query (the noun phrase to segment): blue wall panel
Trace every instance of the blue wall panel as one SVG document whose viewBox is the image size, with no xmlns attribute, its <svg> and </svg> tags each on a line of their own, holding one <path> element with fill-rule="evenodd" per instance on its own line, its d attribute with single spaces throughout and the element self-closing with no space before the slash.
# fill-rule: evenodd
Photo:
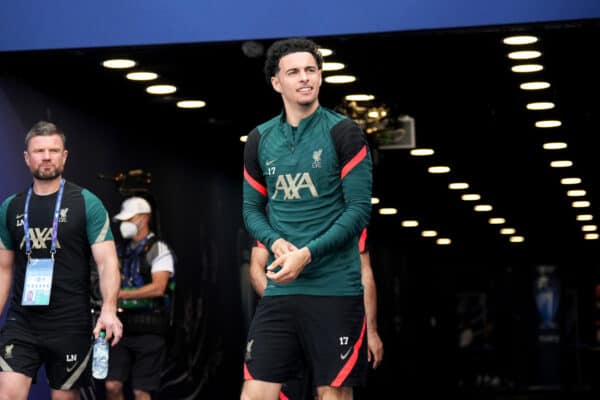
<svg viewBox="0 0 600 400">
<path fill-rule="evenodd" d="M 11 50 L 69 48 L 237 40 L 294 36 L 320 36 L 338 34 L 483 26 L 533 22 L 600 18 L 600 0 L 547 0 L 542 2 L 527 0 L 504 0 L 492 2 L 477 0 L 368 0 L 351 0 L 344 2 L 333 0 L 306 0 L 302 2 L 288 2 L 269 0 L 242 1 L 238 0 L 146 0 L 142 2 L 134 0 L 107 0 L 96 2 L 83 2 L 75 0 L 57 0 L 50 2 L 38 0 L 18 0 L 4 3 L 0 11 L 0 51 Z"/>
</svg>

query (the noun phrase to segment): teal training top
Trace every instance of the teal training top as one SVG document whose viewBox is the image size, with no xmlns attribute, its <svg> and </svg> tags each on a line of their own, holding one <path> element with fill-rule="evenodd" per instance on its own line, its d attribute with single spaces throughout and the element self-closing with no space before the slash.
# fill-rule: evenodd
<svg viewBox="0 0 600 400">
<path fill-rule="evenodd" d="M 370 153 L 365 134 L 350 118 L 320 106 L 312 115 L 302 120 L 297 128 L 287 124 L 283 113 L 256 128 L 249 134 L 244 153 L 243 216 L 248 231 L 270 249 L 275 240 L 282 238 L 294 244 L 297 248 L 308 247 L 312 256 L 312 261 L 293 282 L 283 285 L 269 281 L 264 295 L 306 294 L 311 295 L 361 295 L 362 291 L 358 239 L 360 232 L 369 223 L 371 206 L 372 168 Z M 269 264 L 274 259 L 270 253 Z"/>
</svg>

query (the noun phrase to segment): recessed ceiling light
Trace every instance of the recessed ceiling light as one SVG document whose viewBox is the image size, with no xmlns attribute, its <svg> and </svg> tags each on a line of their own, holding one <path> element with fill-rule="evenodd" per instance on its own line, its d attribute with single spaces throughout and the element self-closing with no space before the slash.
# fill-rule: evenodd
<svg viewBox="0 0 600 400">
<path fill-rule="evenodd" d="M 395 208 L 380 208 L 378 212 L 379 212 L 380 215 L 393 215 L 397 214 L 397 209 Z"/>
<path fill-rule="evenodd" d="M 373 109 L 367 112 L 367 114 L 368 118 L 375 119 L 384 118 L 387 114 L 385 110 Z"/>
<path fill-rule="evenodd" d="M 450 238 L 440 238 L 436 239 L 436 244 L 441 245 L 450 245 L 452 241 L 451 240 Z"/>
<path fill-rule="evenodd" d="M 450 167 L 446 166 L 432 166 L 428 168 L 428 172 L 432 174 L 445 174 L 450 172 Z"/>
<path fill-rule="evenodd" d="M 589 224 L 591 225 L 583 225 L 581 228 L 582 231 L 585 232 L 594 232 L 598 230 L 597 225 Z"/>
<path fill-rule="evenodd" d="M 597 240 L 599 238 L 599 234 L 597 233 L 588 233 L 584 235 L 584 239 L 587 240 Z"/>
<path fill-rule="evenodd" d="M 573 164 L 573 162 L 569 160 L 554 160 L 556 161 L 551 161 L 550 166 L 553 168 L 564 168 L 571 167 Z"/>
<path fill-rule="evenodd" d="M 543 70 L 544 68 L 542 65 L 538 64 L 522 64 L 520 65 L 516 65 L 511 68 L 512 71 L 516 73 L 528 73 L 537 72 Z"/>
<path fill-rule="evenodd" d="M 133 60 L 129 59 L 110 59 L 103 61 L 102 64 L 105 68 L 116 69 L 125 69 L 134 67 L 137 63 Z"/>
<path fill-rule="evenodd" d="M 143 71 L 139 71 L 137 72 L 131 72 L 126 75 L 126 78 L 130 80 L 137 81 L 148 81 L 153 80 L 158 78 L 158 74 L 157 74 L 153 72 Z"/>
<path fill-rule="evenodd" d="M 474 206 L 474 211 L 479 212 L 488 212 L 493 210 L 493 208 L 491 205 L 487 204 L 479 204 Z"/>
<path fill-rule="evenodd" d="M 419 222 L 416 220 L 404 220 L 401 222 L 401 226 L 409 228 L 410 227 L 415 227 L 419 226 Z"/>
<path fill-rule="evenodd" d="M 350 101 L 370 101 L 375 99 L 375 95 L 365 94 L 351 94 L 345 96 L 345 100 Z"/>
<path fill-rule="evenodd" d="M 586 190 L 580 189 L 576 190 L 571 190 L 567 191 L 567 196 L 570 197 L 582 197 L 586 195 L 587 194 Z"/>
<path fill-rule="evenodd" d="M 567 143 L 563 142 L 548 142 L 543 144 L 543 149 L 548 150 L 557 150 L 564 149 L 568 147 Z"/>
<path fill-rule="evenodd" d="M 146 91 L 151 94 L 161 95 L 165 94 L 169 94 L 173 93 L 177 91 L 176 87 L 172 85 L 154 85 L 146 88 Z"/>
<path fill-rule="evenodd" d="M 573 208 L 586 208 L 590 207 L 591 203 L 588 201 L 575 201 L 571 204 Z"/>
<path fill-rule="evenodd" d="M 505 228 L 501 228 L 500 230 L 500 234 L 505 235 L 512 235 L 517 232 L 515 228 L 511 228 L 507 227 Z"/>
<path fill-rule="evenodd" d="M 515 243 L 521 243 L 525 241 L 525 238 L 522 236 L 511 236 L 509 239 L 510 242 Z"/>
<path fill-rule="evenodd" d="M 582 182 L 581 178 L 575 177 L 570 177 L 566 178 L 562 178 L 561 180 L 561 184 L 566 185 L 572 185 L 579 184 Z"/>
<path fill-rule="evenodd" d="M 339 84 L 350 83 L 356 81 L 356 77 L 352 75 L 332 75 L 324 78 L 326 83 Z"/>
<path fill-rule="evenodd" d="M 424 230 L 421 232 L 421 236 L 424 237 L 435 237 L 438 235 L 437 231 L 433 230 Z"/>
<path fill-rule="evenodd" d="M 376 197 L 372 197 L 371 200 L 371 204 L 378 204 L 380 203 L 380 199 Z"/>
<path fill-rule="evenodd" d="M 538 41 L 538 37 L 531 35 L 513 35 L 515 36 L 511 36 L 505 37 L 502 42 L 508 45 L 519 45 L 530 44 L 534 43 Z"/>
<path fill-rule="evenodd" d="M 525 50 L 521 51 L 515 51 L 508 54 L 509 59 L 518 60 L 523 60 L 539 58 L 542 54 L 540 51 L 532 50 Z"/>
<path fill-rule="evenodd" d="M 465 182 L 453 182 L 449 184 L 448 187 L 451 190 L 462 190 L 467 189 L 469 188 L 469 184 Z"/>
<path fill-rule="evenodd" d="M 545 89 L 550 87 L 550 83 L 543 81 L 534 81 L 530 82 L 526 82 L 521 84 L 520 87 L 522 90 L 540 90 Z"/>
<path fill-rule="evenodd" d="M 558 127 L 562 125 L 562 122 L 558 120 L 541 120 L 535 122 L 535 127 L 540 128 L 551 128 Z"/>
<path fill-rule="evenodd" d="M 580 214 L 576 216 L 576 220 L 582 222 L 586 221 L 590 221 L 593 220 L 593 215 L 591 214 Z"/>
<path fill-rule="evenodd" d="M 460 197 L 464 201 L 477 201 L 481 199 L 481 196 L 478 194 L 472 193 L 468 193 L 470 194 L 464 194 Z"/>
<path fill-rule="evenodd" d="M 499 217 L 492 217 L 494 218 L 489 218 L 488 223 L 494 225 L 500 225 L 505 223 L 506 222 L 505 218 Z"/>
<path fill-rule="evenodd" d="M 410 155 L 415 156 L 429 156 L 434 154 L 434 150 L 429 148 L 416 148 L 410 150 Z"/>
<path fill-rule="evenodd" d="M 193 109 L 202 108 L 206 106 L 206 102 L 201 100 L 183 100 L 177 102 L 177 107 L 185 109 Z"/>
<path fill-rule="evenodd" d="M 547 110 L 555 108 L 555 104 L 551 102 L 534 102 L 526 104 L 526 108 L 529 110 Z"/>
<path fill-rule="evenodd" d="M 322 57 L 326 57 L 334 53 L 333 52 L 331 49 L 325 48 L 319 48 L 316 50 L 318 50 Z"/>
<path fill-rule="evenodd" d="M 325 71 L 336 71 L 341 70 L 345 68 L 345 64 L 338 62 L 324 62 L 322 66 L 322 70 Z"/>
</svg>

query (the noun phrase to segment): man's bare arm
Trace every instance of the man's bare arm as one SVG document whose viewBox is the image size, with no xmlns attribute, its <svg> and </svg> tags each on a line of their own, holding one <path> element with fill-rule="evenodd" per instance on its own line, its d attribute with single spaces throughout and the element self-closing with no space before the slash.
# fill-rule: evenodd
<svg viewBox="0 0 600 400">
<path fill-rule="evenodd" d="M 377 319 L 377 299 L 376 288 L 369 252 L 361 252 L 361 278 L 364 289 L 364 299 L 365 313 L 367 321 L 368 360 L 373 362 L 373 368 L 377 368 L 383 357 L 383 344 L 378 334 Z"/>
<path fill-rule="evenodd" d="M 101 312 L 94 330 L 94 334 L 97 338 L 101 330 L 105 330 L 107 340 L 113 339 L 111 343 L 114 346 L 122 338 L 122 325 L 116 314 L 117 310 L 117 298 L 120 288 L 120 275 L 118 258 L 114 241 L 104 241 L 92 245 L 92 253 L 98 269 L 100 288 L 103 300 Z"/>
<path fill-rule="evenodd" d="M 14 251 L 5 249 L 0 249 L 0 315 L 5 307 L 7 302 L 11 287 L 12 283 L 13 267 L 14 257 Z"/>
</svg>

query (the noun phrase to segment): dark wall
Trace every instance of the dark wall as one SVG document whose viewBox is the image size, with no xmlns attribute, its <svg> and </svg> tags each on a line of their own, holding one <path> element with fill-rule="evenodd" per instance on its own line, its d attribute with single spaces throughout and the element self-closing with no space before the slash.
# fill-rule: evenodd
<svg viewBox="0 0 600 400">
<path fill-rule="evenodd" d="M 386 221 L 374 216 L 370 231 L 371 257 L 377 284 L 379 311 L 379 330 L 385 345 L 385 359 L 379 370 L 371 375 L 368 391 L 369 395 L 389 393 L 401 382 L 402 390 L 427 396 L 453 393 L 470 398 L 511 398 L 521 396 L 525 398 L 553 398 L 586 396 L 597 391 L 597 364 L 599 304 L 593 288 L 599 283 L 598 262 L 576 254 L 562 259 L 553 257 L 551 262 L 543 257 L 524 253 L 505 256 L 470 248 L 459 254 L 451 249 L 423 247 L 405 239 L 401 233 L 391 234 Z M 555 277 L 557 285 L 552 296 L 557 306 L 552 319 L 554 324 L 543 325 L 547 309 L 541 302 L 546 286 Z M 540 277 L 542 270 L 552 270 L 550 281 Z"/>
</svg>

